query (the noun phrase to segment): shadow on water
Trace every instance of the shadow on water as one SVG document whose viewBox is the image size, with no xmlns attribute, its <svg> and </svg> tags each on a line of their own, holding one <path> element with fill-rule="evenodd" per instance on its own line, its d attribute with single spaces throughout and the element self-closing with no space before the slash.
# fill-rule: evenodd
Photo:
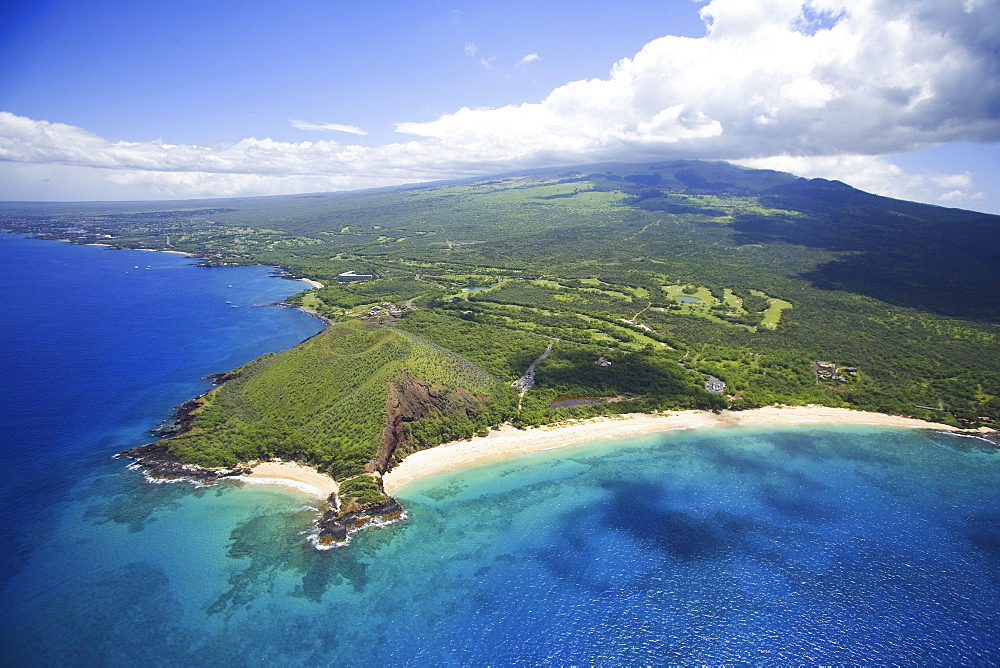
<svg viewBox="0 0 1000 668">
<path fill-rule="evenodd" d="M 966 520 L 963 532 L 968 540 L 977 548 L 994 561 L 1000 561 L 1000 511 L 976 513 Z"/>
<path fill-rule="evenodd" d="M 788 519 L 812 524 L 836 522 L 844 517 L 844 512 L 832 503 L 820 499 L 814 494 L 803 494 L 803 486 L 787 486 L 779 484 L 765 484 L 760 487 L 759 499 L 768 507 L 783 517 Z M 811 492 L 823 487 L 802 475 L 803 480 L 814 483 L 806 486 Z"/>
<path fill-rule="evenodd" d="M 755 453 L 746 453 L 734 447 L 730 443 L 707 440 L 698 444 L 700 456 L 718 469 L 741 476 L 750 475 L 761 478 L 769 476 L 784 474 L 785 469 L 773 460 L 766 460 Z"/>
<path fill-rule="evenodd" d="M 625 534 L 644 545 L 655 549 L 671 559 L 681 562 L 705 561 L 722 558 L 736 551 L 750 550 L 757 534 L 770 534 L 771 525 L 759 519 L 719 509 L 687 509 L 664 507 L 672 505 L 669 492 L 658 484 L 623 480 L 603 481 L 602 486 L 609 494 L 607 501 L 601 505 L 600 523 L 608 528 Z M 678 500 L 678 506 L 684 502 Z"/>
<path fill-rule="evenodd" d="M 830 436 L 822 430 L 776 431 L 767 438 L 781 454 L 786 456 L 779 459 L 786 460 L 790 457 L 804 458 L 819 461 L 825 461 L 838 458 L 851 462 L 892 466 L 904 463 L 901 457 L 885 448 L 880 448 L 872 441 L 859 442 L 855 439 Z"/>
<path fill-rule="evenodd" d="M 828 459 L 830 453 L 799 436 L 769 436 L 769 441 L 775 445 L 780 454 L 741 450 L 729 443 L 710 440 L 698 444 L 698 455 L 710 463 L 724 475 L 755 479 L 747 482 L 760 485 L 765 500 L 770 497 L 779 508 L 790 503 L 796 503 L 807 494 L 815 495 L 829 489 L 829 485 L 797 468 L 794 459 L 783 455 L 791 453 L 819 461 Z M 787 504 L 777 497 L 786 497 Z"/>
</svg>

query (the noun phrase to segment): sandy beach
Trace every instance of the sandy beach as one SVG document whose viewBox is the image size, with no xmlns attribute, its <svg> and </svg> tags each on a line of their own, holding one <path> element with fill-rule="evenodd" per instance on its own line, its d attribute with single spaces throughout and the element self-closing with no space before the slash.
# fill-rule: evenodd
<svg viewBox="0 0 1000 668">
<path fill-rule="evenodd" d="M 856 424 L 958 431 L 955 427 L 909 418 L 821 406 L 787 407 L 775 406 L 745 411 L 723 411 L 717 414 L 703 411 L 681 411 L 658 414 L 631 414 L 615 417 L 603 417 L 523 430 L 506 425 L 484 437 L 450 443 L 411 454 L 383 477 L 385 492 L 390 493 L 412 480 L 465 465 L 498 460 L 525 453 L 560 448 L 583 442 L 617 438 L 663 431 L 705 427 L 754 426 L 808 424 Z"/>
<path fill-rule="evenodd" d="M 252 473 L 248 476 L 239 476 L 232 478 L 253 484 L 269 484 L 281 486 L 312 495 L 324 500 L 334 493 L 338 491 L 338 485 L 331 477 L 309 466 L 291 462 L 262 462 L 251 465 Z"/>
<path fill-rule="evenodd" d="M 672 430 L 705 427 L 765 426 L 807 424 L 850 424 L 960 431 L 956 427 L 910 418 L 820 406 L 789 407 L 773 406 L 747 411 L 723 411 L 719 413 L 692 410 L 650 414 L 631 414 L 574 421 L 524 430 L 505 425 L 486 436 L 446 444 L 411 454 L 383 477 L 384 490 L 389 494 L 412 480 L 463 466 L 499 460 L 526 453 L 567 447 L 575 444 Z M 339 488 L 333 479 L 311 467 L 291 462 L 251 462 L 251 475 L 234 478 L 252 484 L 273 484 L 297 490 L 325 500 Z"/>
<path fill-rule="evenodd" d="M 194 257 L 191 253 L 175 250 L 156 249 L 142 248 L 134 249 L 135 250 L 147 252 L 157 252 L 177 254 Z M 97 245 L 102 245 L 100 244 L 94 244 Z"/>
<path fill-rule="evenodd" d="M 177 254 L 194 257 L 192 253 L 176 250 L 151 249 L 147 248 L 138 248 L 133 250 L 148 252 L 157 252 Z M 88 246 L 97 246 L 111 248 L 118 248 L 112 244 L 97 242 L 90 243 L 82 244 Z M 61 239 L 60 241 L 72 242 L 70 239 Z"/>
<path fill-rule="evenodd" d="M 305 278 L 297 279 L 307 284 L 311 287 L 316 289 L 324 287 L 323 283 L 311 279 Z"/>
</svg>

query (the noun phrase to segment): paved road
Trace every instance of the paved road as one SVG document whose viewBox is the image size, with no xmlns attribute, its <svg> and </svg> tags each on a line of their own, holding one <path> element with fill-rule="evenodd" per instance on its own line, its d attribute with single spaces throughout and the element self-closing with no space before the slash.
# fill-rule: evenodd
<svg viewBox="0 0 1000 668">
<path fill-rule="evenodd" d="M 512 386 L 520 388 L 522 395 L 534 385 L 534 374 L 536 365 L 545 359 L 551 353 L 554 343 L 559 339 L 552 339 L 544 352 L 535 360 L 531 364 L 521 378 L 513 382 Z"/>
</svg>

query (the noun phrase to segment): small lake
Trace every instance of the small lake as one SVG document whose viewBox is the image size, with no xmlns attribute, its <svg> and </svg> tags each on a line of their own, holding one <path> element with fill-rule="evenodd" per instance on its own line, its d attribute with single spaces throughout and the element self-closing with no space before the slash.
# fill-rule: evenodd
<svg viewBox="0 0 1000 668">
<path fill-rule="evenodd" d="M 484 291 L 489 289 L 489 287 L 476 287 L 474 288 L 462 288 L 460 292 L 468 293 Z"/>
<path fill-rule="evenodd" d="M 572 397 L 568 398 L 558 398 L 549 405 L 549 408 L 569 407 L 573 406 L 586 405 L 602 402 L 602 398 L 580 397 Z"/>
<path fill-rule="evenodd" d="M 675 297 L 675 301 L 685 303 L 696 303 L 701 301 L 701 299 L 696 297 L 683 295 Z"/>
</svg>

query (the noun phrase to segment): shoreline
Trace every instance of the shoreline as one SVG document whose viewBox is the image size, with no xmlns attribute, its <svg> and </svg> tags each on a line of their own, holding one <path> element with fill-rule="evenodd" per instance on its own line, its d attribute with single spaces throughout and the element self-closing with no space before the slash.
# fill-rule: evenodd
<svg viewBox="0 0 1000 668">
<path fill-rule="evenodd" d="M 130 248 L 113 245 L 113 244 L 97 242 L 90 242 L 92 243 L 81 244 L 79 245 L 104 247 L 112 249 L 132 250 L 146 252 L 157 252 L 178 254 L 190 257 L 197 258 L 193 253 L 176 250 L 164 249 L 138 248 Z M 59 239 L 59 241 L 64 241 L 70 243 L 75 243 L 70 239 Z M 45 240 L 44 238 L 40 238 L 40 240 Z"/>
<path fill-rule="evenodd" d="M 178 254 L 198 258 L 194 254 L 187 252 L 175 250 L 163 249 L 137 248 L 132 250 L 147 252 L 160 252 L 165 253 Z M 99 243 L 94 245 L 100 245 Z"/>
<path fill-rule="evenodd" d="M 410 454 L 382 477 L 384 493 L 388 495 L 410 482 L 428 476 L 466 466 L 499 461 L 523 454 L 565 448 L 584 443 L 671 431 L 710 427 L 757 427 L 803 425 L 861 425 L 926 429 L 966 434 L 970 432 L 953 426 L 886 414 L 810 405 L 797 407 L 773 406 L 749 410 L 712 412 L 693 410 L 648 414 L 637 413 L 572 421 L 522 430 L 506 424 L 492 431 L 488 436 L 450 442 Z M 323 501 L 339 491 L 339 485 L 334 479 L 312 467 L 294 461 L 248 462 L 250 473 L 226 478 L 250 484 L 274 485 L 304 493 Z M 987 427 L 981 433 L 993 433 Z"/>
<path fill-rule="evenodd" d="M 279 486 L 292 489 L 318 498 L 325 501 L 332 495 L 339 491 L 339 485 L 334 479 L 312 467 L 294 462 L 273 461 L 271 462 L 253 462 L 249 463 L 251 471 L 248 475 L 233 476 L 228 478 L 250 484 L 258 484 Z"/>
<path fill-rule="evenodd" d="M 382 477 L 383 490 L 386 496 L 413 480 L 464 466 L 502 460 L 522 454 L 562 448 L 582 443 L 700 427 L 771 426 L 803 424 L 846 424 L 929 429 L 975 436 L 973 432 L 949 425 L 900 416 L 815 405 L 799 406 L 778 405 L 741 411 L 724 410 L 718 413 L 697 410 L 677 411 L 649 414 L 635 413 L 570 421 L 521 430 L 507 424 L 491 430 L 487 436 L 446 443 L 410 454 Z M 295 490 L 325 501 L 339 492 L 339 485 L 334 479 L 314 468 L 294 462 L 249 462 L 249 474 L 224 476 L 248 484 L 268 484 Z M 336 323 L 308 307 L 281 302 L 329 325 Z M 178 254 L 198 259 L 193 253 L 169 249 L 131 248 L 140 251 Z M 324 287 L 324 283 L 303 277 L 296 279 L 315 289 Z M 982 435 L 998 433 L 996 429 L 982 427 L 978 430 Z M 107 243 L 92 242 L 84 245 L 120 248 Z M 270 265 L 286 272 L 284 267 Z M 72 239 L 57 239 L 72 243 Z"/>
<path fill-rule="evenodd" d="M 303 305 L 295 304 L 290 304 L 286 302 L 280 302 L 279 305 L 290 307 L 300 311 L 323 322 L 328 326 L 335 324 L 335 322 L 311 308 Z"/>
<path fill-rule="evenodd" d="M 487 436 L 447 443 L 411 454 L 382 477 L 385 494 L 390 494 L 411 481 L 464 466 L 502 460 L 522 454 L 562 448 L 582 443 L 676 430 L 706 427 L 742 427 L 808 424 L 839 425 L 846 424 L 928 429 L 968 433 L 958 427 L 911 418 L 839 408 L 810 405 L 801 407 L 774 406 L 742 411 L 725 410 L 718 413 L 694 410 L 649 414 L 635 413 L 611 417 L 600 417 L 521 430 L 509 425 L 504 425 Z"/>
</svg>

